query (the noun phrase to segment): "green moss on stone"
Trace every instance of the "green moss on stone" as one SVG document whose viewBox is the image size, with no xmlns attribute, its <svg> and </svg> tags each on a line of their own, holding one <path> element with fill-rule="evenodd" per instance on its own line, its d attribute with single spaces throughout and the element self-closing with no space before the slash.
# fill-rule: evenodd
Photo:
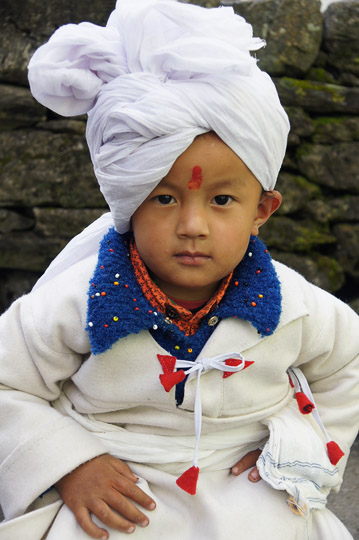
<svg viewBox="0 0 359 540">
<path fill-rule="evenodd" d="M 323 92 L 329 94 L 334 102 L 345 102 L 345 96 L 341 92 L 341 87 L 336 85 L 323 83 L 315 81 L 303 80 L 295 79 L 284 77 L 281 79 L 285 86 L 295 89 L 295 92 L 298 97 L 303 97 L 307 95 L 307 93 L 312 91 Z"/>
<path fill-rule="evenodd" d="M 323 228 L 318 228 L 314 229 L 299 225 L 298 228 L 298 233 L 299 233 L 294 242 L 295 249 L 299 251 L 310 251 L 313 245 L 319 245 L 330 244 L 335 242 L 335 237 Z"/>
<path fill-rule="evenodd" d="M 315 260 L 318 270 L 326 275 L 329 283 L 327 289 L 333 292 L 339 290 L 342 286 L 345 280 L 343 268 L 341 266 L 335 259 L 325 256 L 315 256 Z"/>
<path fill-rule="evenodd" d="M 302 176 L 298 175 L 296 176 L 295 176 L 293 180 L 299 187 L 307 192 L 311 192 L 310 193 L 313 198 L 320 197 L 322 194 L 321 190 L 319 186 L 310 182 L 305 178 Z"/>
<path fill-rule="evenodd" d="M 323 125 L 338 124 L 338 125 L 348 120 L 348 116 L 340 116 L 334 117 L 323 116 L 316 118 L 313 120 L 315 124 L 315 125 L 319 126 Z"/>
<path fill-rule="evenodd" d="M 198 5 L 203 7 L 208 8 L 219 7 L 221 4 L 220 0 L 187 0 L 187 2 L 186 3 Z"/>
<path fill-rule="evenodd" d="M 296 151 L 296 155 L 295 156 L 297 160 L 299 160 L 304 157 L 311 153 L 313 145 L 309 143 L 302 143 L 304 144 L 300 145 Z"/>
<path fill-rule="evenodd" d="M 307 80 L 316 81 L 323 83 L 333 84 L 334 82 L 334 77 L 327 71 L 323 68 L 319 67 L 312 67 L 307 74 L 306 77 Z"/>
</svg>

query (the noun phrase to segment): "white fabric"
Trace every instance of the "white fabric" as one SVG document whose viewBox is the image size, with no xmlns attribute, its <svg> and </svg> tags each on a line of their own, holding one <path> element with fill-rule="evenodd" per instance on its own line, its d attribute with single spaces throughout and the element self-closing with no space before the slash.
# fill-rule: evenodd
<svg viewBox="0 0 359 540">
<path fill-rule="evenodd" d="M 35 284 L 34 290 L 68 269 L 76 262 L 85 260 L 94 255 L 98 252 L 99 245 L 104 236 L 113 225 L 113 221 L 111 213 L 107 212 L 87 227 L 79 234 L 72 239 L 50 264 L 44 273 Z"/>
<path fill-rule="evenodd" d="M 330 490 L 341 485 L 341 480 L 338 468 L 332 465 L 327 455 L 325 442 L 316 429 L 311 416 L 301 414 L 295 401 L 291 405 L 269 418 L 264 423 L 269 426 L 270 436 L 264 447 L 257 464 L 260 476 L 275 489 L 284 490 L 292 496 L 296 504 L 306 517 L 311 509 L 321 509 L 325 507 Z"/>
<path fill-rule="evenodd" d="M 287 116 L 280 104 L 275 87 L 269 76 L 260 70 L 250 53 L 264 45 L 260 39 L 252 37 L 252 27 L 230 7 L 208 9 L 171 0 L 119 0 L 105 28 L 88 23 L 64 26 L 57 30 L 47 43 L 36 51 L 29 64 L 29 80 L 32 93 L 39 102 L 61 114 L 69 116 L 88 112 L 87 139 L 96 175 L 105 198 L 111 210 L 116 229 L 120 232 L 127 231 L 132 214 L 168 172 L 176 159 L 186 150 L 196 136 L 212 130 L 241 158 L 266 190 L 273 189 L 284 156 L 289 125 Z"/>
<path fill-rule="evenodd" d="M 56 403 L 56 409 L 63 414 L 68 415 L 84 428 L 96 437 L 108 452 L 130 462 L 132 468 L 136 464 L 150 465 L 159 470 L 175 475 L 181 474 L 193 458 L 193 452 L 196 442 L 196 438 L 193 434 L 187 435 L 182 434 L 169 436 L 164 434 L 144 433 L 98 420 L 96 415 L 81 415 L 74 409 L 70 400 L 62 395 Z M 268 436 L 268 429 L 263 425 L 253 425 L 249 424 L 244 426 L 239 431 L 237 427 L 224 427 L 218 432 L 207 432 L 202 436 L 200 446 L 198 450 L 198 458 L 201 463 L 201 472 L 222 469 L 229 469 L 239 455 L 243 455 L 247 452 L 249 447 L 255 450 Z"/>
<path fill-rule="evenodd" d="M 303 392 L 305 395 L 314 406 L 314 408 L 311 413 L 313 417 L 322 431 L 324 435 L 327 442 L 330 442 L 331 440 L 327 431 L 321 419 L 316 406 L 315 401 L 307 381 L 303 374 L 299 368 L 290 368 L 288 371 L 292 381 L 294 385 L 295 392 Z"/>
<path fill-rule="evenodd" d="M 309 383 L 325 426 L 346 454 L 338 464 L 341 478 L 349 450 L 358 430 L 358 355 L 359 345 L 358 318 L 348 307 L 325 292 L 307 283 L 301 276 L 276 262 L 276 267 L 282 285 L 283 311 L 276 334 L 263 339 L 249 323 L 235 318 L 220 322 L 199 357 L 206 358 L 237 350 L 254 365 L 226 379 L 215 369 L 201 375 L 202 431 L 200 445 L 198 494 L 193 498 L 175 486 L 175 478 L 191 465 L 195 441 L 193 418 L 196 390 L 196 376 L 187 381 L 183 405 L 175 407 L 174 390 L 167 394 L 158 380 L 162 370 L 156 354 L 167 354 L 146 331 L 121 340 L 105 353 L 94 358 L 85 332 L 88 284 L 96 263 L 95 256 L 70 268 L 29 295 L 18 300 L 0 319 L 0 500 L 8 522 L 0 527 L 0 537 L 31 537 L 32 524 L 38 515 L 31 512 L 14 522 L 13 518 L 40 504 L 39 495 L 77 465 L 108 450 L 119 457 L 139 460 L 138 454 L 144 451 L 144 461 L 153 455 L 153 462 L 130 464 L 159 503 L 152 527 L 135 533 L 139 539 L 146 533 L 149 540 L 155 540 L 179 530 L 183 535 L 177 540 L 208 540 L 208 531 L 217 531 L 217 540 L 236 539 L 235 530 L 248 530 L 249 538 L 265 537 L 269 540 L 305 539 L 305 520 L 289 511 L 287 502 L 288 494 L 274 489 L 264 482 L 252 485 L 246 479 L 246 475 L 236 478 L 229 474 L 229 468 L 245 453 L 261 445 L 268 432 L 265 422 L 287 408 L 292 396 L 287 374 L 288 366 L 300 366 Z M 307 522 L 314 532 L 309 540 L 335 540 L 351 537 L 328 510 L 311 512 Z M 66 507 L 62 507 L 52 528 L 50 540 L 66 536 L 66 540 L 84 538 Z M 47 517 L 49 526 L 54 516 L 54 508 L 49 506 Z M 208 524 L 210 528 L 202 531 L 195 528 L 199 522 Z M 181 518 L 185 523 L 184 528 L 175 527 Z"/>
<path fill-rule="evenodd" d="M 329 534 L 325 536 L 308 536 L 306 522 L 288 510 L 285 493 L 273 490 L 265 483 L 251 484 L 245 475 L 237 477 L 229 476 L 226 470 L 202 473 L 198 496 L 192 497 L 180 490 L 176 494 L 172 487 L 176 478 L 168 474 L 143 466 L 137 466 L 134 470 L 140 478 L 139 487 L 154 498 L 158 505 L 154 512 L 145 512 L 150 520 L 149 526 L 145 528 L 137 527 L 132 537 L 136 540 L 218 540 L 251 540 L 264 538 L 270 540 L 353 540 L 348 532 L 342 536 L 334 535 L 339 531 L 345 531 L 345 527 L 338 529 L 339 520 L 328 511 L 324 510 L 324 528 L 329 527 Z M 40 540 L 41 536 L 33 535 L 33 521 L 42 519 L 44 529 L 55 518 L 46 540 L 90 540 L 77 523 L 71 511 L 64 505 L 59 509 L 53 504 L 32 513 L 0 525 L 0 539 L 13 539 Z M 124 540 L 128 535 L 106 527 L 109 531 L 111 540 Z M 99 519 L 94 518 L 95 523 L 103 527 Z M 41 511 L 44 515 L 38 516 Z"/>
<path fill-rule="evenodd" d="M 245 367 L 245 361 L 243 357 L 240 353 L 233 352 L 231 353 L 224 354 L 211 358 L 203 358 L 197 359 L 194 363 L 189 361 L 178 359 L 176 360 L 175 367 L 177 369 L 187 368 L 186 375 L 188 376 L 192 373 L 197 373 L 197 381 L 194 410 L 194 418 L 196 439 L 194 452 L 193 465 L 198 468 L 198 460 L 199 444 L 202 426 L 202 404 L 200 390 L 200 380 L 202 373 L 212 369 L 216 369 L 223 372 L 227 371 L 233 373 L 243 370 Z M 230 358 L 238 359 L 238 365 L 234 366 L 227 366 L 226 361 Z"/>
</svg>

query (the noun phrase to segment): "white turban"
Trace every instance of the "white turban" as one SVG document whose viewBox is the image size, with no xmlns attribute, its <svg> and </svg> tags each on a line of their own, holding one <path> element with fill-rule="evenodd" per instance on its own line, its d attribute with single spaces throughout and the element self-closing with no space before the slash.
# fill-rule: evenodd
<svg viewBox="0 0 359 540">
<path fill-rule="evenodd" d="M 66 117 L 88 112 L 87 140 L 96 176 L 111 211 L 116 230 L 121 233 L 127 231 L 132 214 L 168 172 L 175 161 L 202 132 L 214 131 L 239 156 L 266 190 L 273 189 L 285 152 L 289 123 L 271 78 L 259 69 L 250 52 L 263 46 L 263 41 L 253 37 L 252 27 L 230 7 L 208 9 L 171 0 L 119 0 L 105 27 L 87 23 L 65 25 L 57 30 L 47 43 L 36 51 L 29 64 L 29 80 L 32 93 L 40 103 Z"/>
</svg>

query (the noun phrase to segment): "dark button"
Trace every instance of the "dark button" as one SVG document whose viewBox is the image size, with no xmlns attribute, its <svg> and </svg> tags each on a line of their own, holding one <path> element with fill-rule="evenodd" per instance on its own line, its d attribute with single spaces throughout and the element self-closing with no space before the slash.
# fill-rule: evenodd
<svg viewBox="0 0 359 540">
<path fill-rule="evenodd" d="M 166 308 L 166 316 L 171 319 L 176 320 L 179 318 L 179 315 L 176 309 L 171 305 L 167 305 Z"/>
</svg>

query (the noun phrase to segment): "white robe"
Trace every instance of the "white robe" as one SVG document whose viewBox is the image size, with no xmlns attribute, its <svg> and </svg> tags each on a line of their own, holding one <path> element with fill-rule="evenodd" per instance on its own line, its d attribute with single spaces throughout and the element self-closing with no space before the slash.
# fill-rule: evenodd
<svg viewBox="0 0 359 540">
<path fill-rule="evenodd" d="M 254 364 L 248 369 L 225 380 L 216 369 L 201 376 L 202 424 L 199 459 L 200 473 L 197 493 L 193 498 L 175 485 L 175 478 L 191 465 L 194 442 L 193 412 L 196 389 L 195 377 L 187 380 L 183 403 L 176 407 L 173 389 L 167 394 L 158 380 L 162 370 L 156 354 L 167 354 L 147 331 L 121 339 L 102 355 L 92 356 L 86 331 L 87 289 L 96 261 L 92 257 L 67 270 L 32 293 L 16 302 L 0 320 L 0 415 L 1 429 L 0 452 L 0 499 L 6 520 L 0 527 L 0 540 L 22 538 L 40 540 L 50 526 L 47 540 L 88 540 L 68 508 L 59 501 L 55 489 L 38 498 L 60 478 L 82 463 L 106 452 L 128 461 L 132 469 L 140 478 L 140 487 L 157 501 L 157 509 L 148 515 L 151 521 L 146 529 L 136 528 L 135 539 L 216 540 L 265 538 L 269 540 L 327 540 L 350 539 L 351 535 L 329 510 L 312 511 L 306 519 L 291 512 L 287 503 L 288 493 L 274 489 L 263 481 L 253 485 L 244 474 L 236 478 L 229 473 L 230 467 L 247 452 L 261 445 L 268 436 L 267 420 L 292 404 L 292 393 L 286 371 L 290 366 L 299 366 L 308 379 L 326 429 L 346 454 L 338 464 L 341 475 L 358 428 L 359 334 L 358 317 L 343 303 L 307 282 L 295 272 L 276 262 L 276 268 L 281 282 L 283 299 L 281 321 L 273 335 L 261 338 L 249 322 L 231 318 L 219 323 L 200 355 L 206 358 L 237 351 Z M 111 539 L 124 538 L 124 534 L 110 530 Z"/>
</svg>

